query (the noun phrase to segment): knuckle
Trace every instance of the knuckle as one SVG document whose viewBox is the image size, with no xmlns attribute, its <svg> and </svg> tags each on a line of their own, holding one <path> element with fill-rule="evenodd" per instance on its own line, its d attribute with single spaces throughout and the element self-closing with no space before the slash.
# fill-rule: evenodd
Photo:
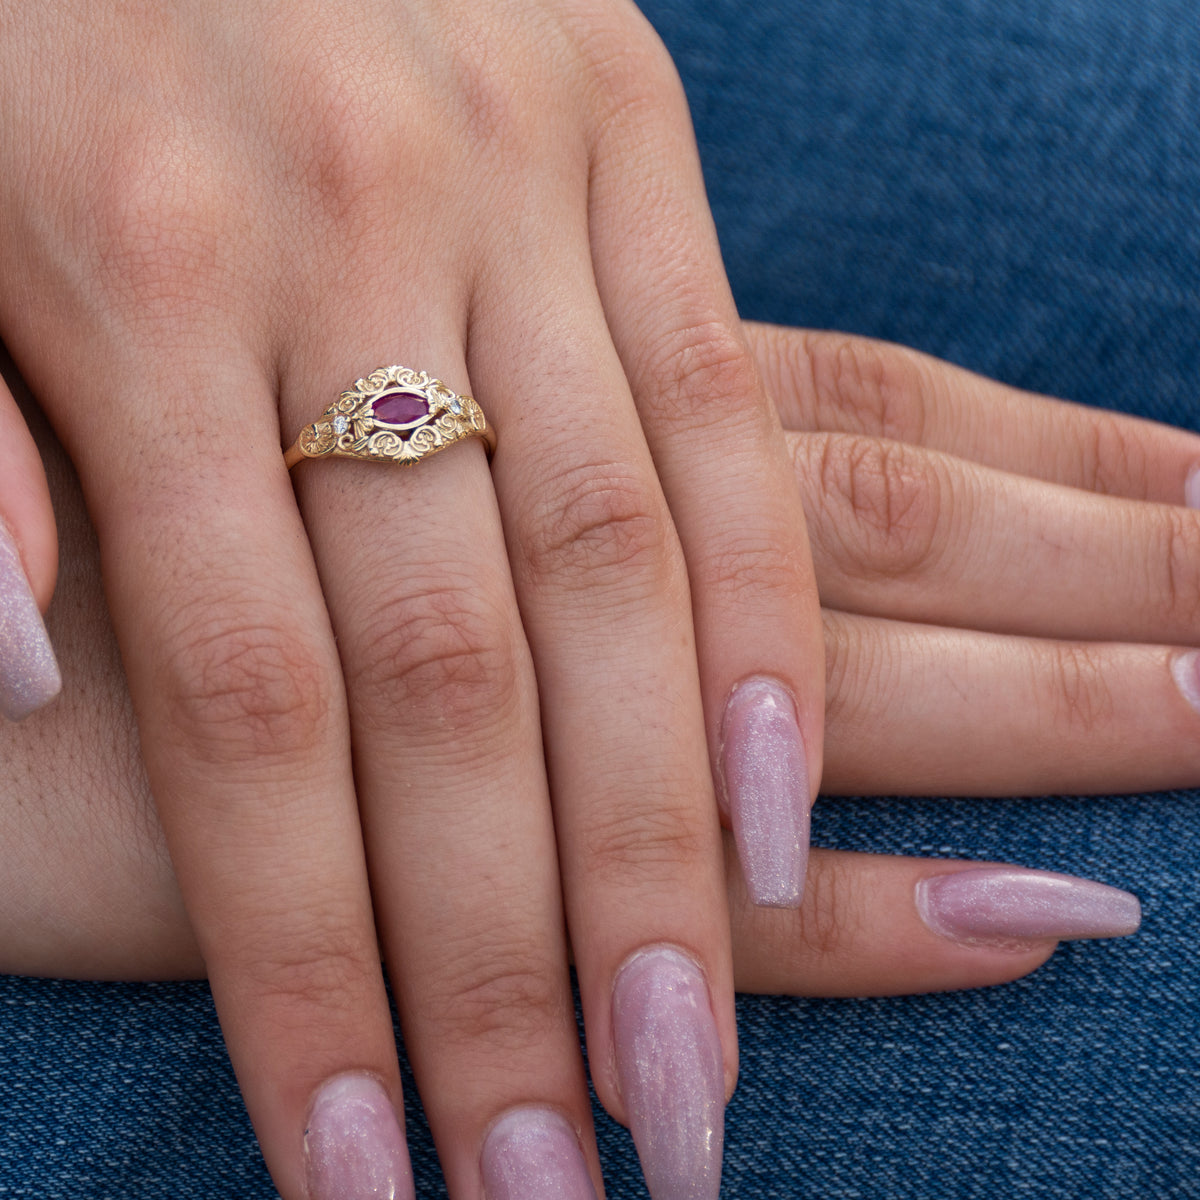
<svg viewBox="0 0 1200 1200">
<path fill-rule="evenodd" d="M 260 759 L 273 760 L 300 755 L 320 741 L 334 706 L 334 684 L 326 667 L 305 638 L 285 626 L 248 622 L 204 629 L 184 641 L 168 658 L 160 692 L 168 729 L 197 759 L 215 763 L 250 764 Z"/>
<path fill-rule="evenodd" d="M 600 20 L 591 17 L 588 29 L 577 36 L 580 52 L 595 82 L 598 109 L 611 124 L 636 111 L 652 116 L 661 115 L 664 102 L 677 105 L 683 93 L 680 79 L 671 56 L 651 25 L 635 6 L 611 6 Z"/>
<path fill-rule="evenodd" d="M 820 427 L 815 417 L 816 403 L 813 394 L 813 374 L 808 345 L 814 338 L 824 336 L 806 331 L 763 324 L 747 323 L 746 327 L 765 389 L 780 416 L 785 429 L 796 431 L 810 430 Z"/>
<path fill-rule="evenodd" d="M 822 609 L 825 660 L 826 704 L 825 717 L 827 727 L 839 728 L 858 709 L 855 700 L 855 682 L 861 675 L 863 667 L 869 667 L 869 663 L 863 663 L 862 647 L 856 643 L 846 622 L 837 615 Z"/>
<path fill-rule="evenodd" d="M 1083 644 L 1056 645 L 1051 650 L 1050 679 L 1048 694 L 1050 727 L 1062 734 L 1092 733 L 1110 723 L 1115 710 L 1114 699 L 1106 679 L 1103 660 L 1097 651 Z"/>
<path fill-rule="evenodd" d="M 715 318 L 672 332 L 655 354 L 650 377 L 653 382 L 656 414 L 674 425 L 702 429 L 734 421 L 744 424 L 748 411 L 757 407 L 764 416 L 768 411 L 754 360 L 745 344 L 724 322 Z"/>
<path fill-rule="evenodd" d="M 894 691 L 893 668 L 885 641 L 878 633 L 878 625 L 871 621 L 824 610 L 822 614 L 826 670 L 826 726 L 831 737 L 853 738 L 860 726 L 872 720 L 872 702 L 877 696 L 884 700 Z"/>
<path fill-rule="evenodd" d="M 259 941 L 230 956 L 225 969 L 237 976 L 241 987 L 254 994 L 256 1002 L 269 1009 L 275 1028 L 310 1031 L 322 1012 L 344 1018 L 346 1011 L 355 1011 L 377 985 L 380 971 L 377 955 L 360 952 L 346 932 L 353 927 L 353 915 L 345 911 L 345 905 L 330 904 L 319 913 L 313 908 L 311 923 L 297 936 Z"/>
<path fill-rule="evenodd" d="M 799 942 L 816 955 L 832 959 L 848 954 L 863 930 L 869 927 L 869 918 L 865 910 L 866 900 L 857 886 L 854 872 L 841 865 L 840 857 L 831 861 L 829 856 L 824 856 L 807 875 L 805 902 L 797 914 Z"/>
<path fill-rule="evenodd" d="M 406 176 L 399 169 L 400 149 L 405 143 L 401 126 L 403 106 L 388 104 L 393 88 L 368 86 L 366 77 L 357 65 L 325 51 L 299 60 L 293 73 L 292 118 L 287 127 L 291 137 L 286 149 L 301 192 L 329 222 L 344 228 L 360 222 L 364 214 L 373 214 Z"/>
<path fill-rule="evenodd" d="M 1135 494 L 1144 497 L 1149 494 L 1150 478 L 1148 450 L 1142 441 L 1130 435 L 1125 425 L 1112 414 L 1090 411 L 1086 414 L 1088 435 L 1077 441 L 1081 457 L 1079 472 L 1084 487 L 1097 493 L 1117 495 Z"/>
<path fill-rule="evenodd" d="M 872 578 L 898 578 L 920 573 L 932 565 L 942 543 L 941 532 L 950 515 L 950 495 L 933 460 L 900 443 L 849 435 L 822 438 L 817 467 L 824 520 L 817 521 L 815 534 L 846 572 Z"/>
<path fill-rule="evenodd" d="M 392 720 L 398 703 L 405 706 L 407 727 L 426 721 L 435 728 L 483 730 L 493 728 L 511 714 L 518 698 L 520 682 L 514 620 L 508 618 L 503 605 L 492 598 L 496 590 L 481 582 L 451 581 L 444 577 L 434 581 L 409 580 L 402 595 L 391 595 L 363 614 L 364 627 L 376 631 L 356 656 L 353 685 L 365 723 Z"/>
<path fill-rule="evenodd" d="M 1197 578 L 1200 559 L 1200 525 L 1194 512 L 1165 507 L 1160 510 L 1160 521 L 1158 533 L 1159 552 L 1157 558 L 1160 565 L 1157 578 L 1151 580 L 1152 594 L 1160 599 L 1174 624 L 1194 635 L 1200 627 L 1200 582 Z"/>
<path fill-rule="evenodd" d="M 655 488 L 619 463 L 576 465 L 549 482 L 547 502 L 536 513 L 522 547 L 525 564 L 534 579 L 568 581 L 570 585 L 617 584 L 648 577 L 651 586 L 661 586 L 678 566 L 679 555 L 665 506 Z"/>
<path fill-rule="evenodd" d="M 700 563 L 692 573 L 699 587 L 736 594 L 739 612 L 748 617 L 757 611 L 767 615 L 779 613 L 781 607 L 795 604 L 808 590 L 804 559 L 766 530 L 761 532 L 743 531 L 727 536 L 707 560 Z"/>
<path fill-rule="evenodd" d="M 853 432 L 900 441 L 923 441 L 925 417 L 920 402 L 924 382 L 921 366 L 916 357 L 900 348 L 863 338 L 831 333 L 808 333 L 801 339 L 809 376 L 809 391 L 818 429 Z"/>
<path fill-rule="evenodd" d="M 487 937 L 472 938 L 465 944 L 454 942 L 446 974 L 425 991 L 426 1019 L 438 1029 L 439 1039 L 457 1045 L 485 1042 L 490 1048 L 517 1052 L 545 1039 L 548 1030 L 569 1020 L 566 988 L 556 964 L 540 958 L 526 942 L 518 937 L 499 938 L 489 925 Z"/>
<path fill-rule="evenodd" d="M 120 309 L 159 312 L 181 306 L 192 309 L 208 297 L 214 300 L 227 288 L 229 273 L 227 188 L 221 171 L 197 165 L 204 151 L 183 141 L 175 130 L 137 121 L 108 147 L 108 160 L 93 172 L 88 194 L 87 239 L 93 247 L 100 284 Z"/>
<path fill-rule="evenodd" d="M 528 98 L 542 91 L 535 74 L 541 59 L 514 45 L 511 53 L 497 53 L 497 31 L 464 23 L 459 30 L 451 55 L 458 84 L 458 103 L 465 144 L 514 170 L 531 161 L 531 152 L 537 141 L 535 136 L 538 112 Z"/>
<path fill-rule="evenodd" d="M 594 804 L 591 825 L 584 833 L 584 859 L 587 871 L 601 884 L 607 883 L 617 886 L 643 885 L 652 887 L 657 884 L 678 888 L 680 880 L 712 851 L 709 828 L 690 807 L 664 799 L 652 808 L 637 808 L 629 804 L 627 791 L 607 801 L 601 799 Z M 653 794 L 655 789 L 646 787 L 645 794 Z"/>
</svg>

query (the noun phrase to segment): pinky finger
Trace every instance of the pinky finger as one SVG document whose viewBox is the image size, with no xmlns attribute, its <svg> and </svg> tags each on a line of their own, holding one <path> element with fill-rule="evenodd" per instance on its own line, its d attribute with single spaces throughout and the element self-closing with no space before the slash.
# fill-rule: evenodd
<svg viewBox="0 0 1200 1200">
<path fill-rule="evenodd" d="M 1062 794 L 1119 794 L 1196 786 L 1200 781 L 1200 653 L 1161 646 L 1023 638 L 846 615 L 826 610 L 827 702 L 826 772 L 823 790 L 830 794 L 1000 796 Z"/>
<path fill-rule="evenodd" d="M 1066 875 L 999 864 L 900 857 L 813 849 L 803 908 L 793 911 L 755 908 L 746 898 L 733 851 L 727 852 L 737 989 L 746 992 L 834 997 L 901 995 L 986 986 L 1012 981 L 1040 967 L 1060 940 L 1125 936 L 1138 930 L 1141 908 L 1135 896 L 1114 887 Z"/>
</svg>

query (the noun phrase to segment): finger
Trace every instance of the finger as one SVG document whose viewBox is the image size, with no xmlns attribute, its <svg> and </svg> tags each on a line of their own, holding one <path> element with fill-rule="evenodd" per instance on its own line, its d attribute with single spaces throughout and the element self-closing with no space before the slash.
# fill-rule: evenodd
<svg viewBox="0 0 1200 1200">
<path fill-rule="evenodd" d="M 148 773 L 193 925 L 208 968 L 229 1051 L 269 1167 L 283 1197 L 323 1197 L 339 1186 L 411 1188 L 400 1124 L 398 1066 L 376 943 L 346 736 L 345 702 L 328 617 L 280 454 L 274 392 L 255 356 L 231 351 L 238 341 L 226 330 L 162 356 L 127 357 L 89 380 L 103 423 L 73 411 L 72 444 L 101 538 L 112 610 L 137 712 Z M 190 404 L 161 404 L 150 421 L 122 402 L 130 378 L 158 396 L 188 396 Z M 358 1118 L 364 1118 L 373 1153 L 338 1153 Z"/>
<path fill-rule="evenodd" d="M 34 415 L 32 399 L 18 379 L 8 353 L 0 346 L 0 613 L 0 716 L 16 722 L 48 704 L 61 690 L 61 673 L 41 615 L 51 599 L 57 567 L 57 542 L 54 516 L 43 466 L 18 400 Z M 17 399 L 6 384 L 13 380 Z"/>
<path fill-rule="evenodd" d="M 832 794 L 1017 795 L 1122 793 L 1195 786 L 1200 779 L 1200 684 L 1196 653 L 1153 646 L 1023 639 L 827 612 L 825 622 L 829 694 L 826 790 Z"/>
<path fill-rule="evenodd" d="M 726 844 L 737 991 L 802 996 L 865 996 L 911 994 L 1001 984 L 1037 969 L 1062 939 L 1124 936 L 1136 931 L 1139 909 L 1135 898 L 1113 887 L 1045 872 L 990 864 L 908 858 L 814 849 L 810 859 L 810 884 L 801 910 L 767 910 L 750 902 L 730 837 Z M 61 977 L 143 980 L 205 978 L 205 966 L 178 895 L 169 860 L 140 852 L 140 828 L 158 820 L 147 795 L 135 787 L 102 798 L 113 835 L 112 845 L 97 853 L 95 841 L 72 842 L 61 825 L 41 846 L 37 866 L 6 860 L 3 878 L 4 894 L 20 895 L 49 876 L 70 885 L 56 888 L 38 911 L 4 907 L 5 970 Z M 85 958 L 72 943 L 47 944 L 46 933 L 58 934 L 84 915 L 92 924 Z M 112 896 L 114 887 L 128 895 L 127 908 L 74 905 L 72 892 Z M 157 919 L 128 920 L 144 908 L 158 911 Z M 57 809 L 78 802 L 79 794 L 67 791 Z M 18 786 L 12 779 L 0 782 L 0 795 Z"/>
<path fill-rule="evenodd" d="M 806 541 L 804 514 L 788 481 L 787 456 L 777 420 L 742 335 L 708 208 L 683 91 L 664 52 L 613 54 L 607 60 L 608 104 L 616 110 L 593 148 L 590 226 L 597 283 L 612 335 L 626 372 L 687 563 L 710 756 L 718 789 L 729 813 L 753 894 L 763 904 L 798 905 L 802 894 L 809 808 L 820 779 L 822 746 L 822 651 L 817 597 Z"/>
<path fill-rule="evenodd" d="M 411 1062 L 452 1196 L 480 1196 L 487 1146 L 528 1133 L 532 1112 L 550 1147 L 565 1141 L 578 1174 L 600 1180 L 570 989 L 554 833 L 541 749 L 536 686 L 509 573 L 503 533 L 481 445 L 455 446 L 407 469 L 373 462 L 329 460 L 300 464 L 295 477 L 337 636 L 349 694 L 359 796 L 379 926 Z M 372 347 L 397 346 L 409 362 L 434 363 L 449 385 L 468 391 L 461 338 L 446 310 L 424 302 L 420 313 L 366 311 L 358 296 L 352 314 L 327 304 L 288 373 L 287 404 L 297 423 L 313 419 L 353 378 L 345 363 L 371 364 Z M 411 290 L 425 298 L 437 294 L 433 284 Z"/>
<path fill-rule="evenodd" d="M 854 336 L 747 323 L 746 332 L 787 429 L 853 433 L 917 444 L 1007 471 L 1091 491 L 1176 505 L 1200 504 L 1200 436 L 1142 419 L 1024 392 L 903 347 Z"/>
<path fill-rule="evenodd" d="M 71 603 L 56 608 L 51 627 L 63 654 L 64 667 L 90 699 L 85 703 L 68 696 L 43 722 L 0 729 L 0 754 L 9 767 L 0 781 L 0 813 L 7 852 L 0 875 L 2 969 L 27 974 L 129 979 L 202 978 L 205 967 L 182 904 L 145 779 L 135 732 L 126 715 L 128 699 L 99 582 L 97 553 L 81 499 L 60 452 L 44 430 L 39 445 L 57 485 L 54 497 L 63 532 L 63 579 Z M 726 840 L 738 989 L 842 996 L 981 985 L 1016 976 L 1038 965 L 1049 948 L 1042 939 L 1020 954 L 977 941 L 964 961 L 961 940 L 930 942 L 927 927 L 904 926 L 880 948 L 871 936 L 875 921 L 911 917 L 917 879 L 967 865 L 813 850 L 806 904 L 798 913 L 761 910 L 749 903 L 731 844 Z M 899 706 L 894 695 L 880 699 L 873 717 L 854 702 L 830 706 L 831 735 L 842 720 L 877 725 L 879 714 Z M 838 668 L 832 682 L 862 698 L 867 681 L 847 667 L 849 637 L 845 651 L 829 655 Z M 895 945 L 926 947 L 921 956 L 893 954 Z M 1162 746 L 1143 744 L 1144 761 L 1157 762 Z M 1009 758 L 1022 758 L 1025 747 L 1014 741 Z M 863 651 L 868 664 L 888 657 Z M 994 718 L 989 708 L 981 714 L 984 726 Z M 877 791 L 894 791 L 885 779 Z"/>
<path fill-rule="evenodd" d="M 492 464 L 522 613 L 536 667 L 570 932 L 576 953 L 593 1081 L 604 1106 L 631 1125 L 653 1195 L 709 1195 L 719 1175 L 723 1106 L 736 1071 L 734 1018 L 717 815 L 706 751 L 684 566 L 663 496 L 598 301 L 579 281 L 589 279 L 585 230 L 564 216 L 551 227 L 568 231 L 563 244 L 546 241 L 542 220 L 522 233 L 519 274 L 477 298 L 468 359 L 473 381 L 499 415 L 501 445 Z M 649 1038 L 660 1053 L 642 1055 Z"/>
<path fill-rule="evenodd" d="M 740 991 L 807 996 L 858 997 L 908 994 L 996 985 L 1035 971 L 1050 955 L 1059 940 L 1126 936 L 1138 930 L 1141 909 L 1135 896 L 1114 887 L 1070 876 L 1004 865 L 910 858 L 813 849 L 810 880 L 803 907 L 796 913 L 763 911 L 748 904 L 730 856 L 737 984 Z"/>
<path fill-rule="evenodd" d="M 1200 514 L 1183 508 L 1098 495 L 1003 472 L 909 445 L 846 434 L 791 435 L 796 477 L 810 520 L 810 537 L 824 605 L 837 609 L 916 621 L 1046 637 L 1190 644 L 1200 639 Z"/>
</svg>

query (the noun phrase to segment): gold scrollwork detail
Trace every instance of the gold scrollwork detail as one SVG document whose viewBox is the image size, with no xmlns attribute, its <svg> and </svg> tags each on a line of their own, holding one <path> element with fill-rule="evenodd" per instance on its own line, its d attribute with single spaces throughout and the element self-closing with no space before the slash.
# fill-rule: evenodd
<svg viewBox="0 0 1200 1200">
<path fill-rule="evenodd" d="M 409 464 L 465 438 L 482 435 L 491 450 L 495 440 L 481 409 L 471 396 L 459 395 L 430 374 L 398 366 L 378 368 L 339 395 L 318 420 L 303 429 L 290 455 L 289 466 L 300 457 L 341 456 Z M 397 430 L 375 419 L 373 406 L 383 393 L 397 389 L 417 394 L 425 401 L 428 415 L 419 424 Z"/>
</svg>

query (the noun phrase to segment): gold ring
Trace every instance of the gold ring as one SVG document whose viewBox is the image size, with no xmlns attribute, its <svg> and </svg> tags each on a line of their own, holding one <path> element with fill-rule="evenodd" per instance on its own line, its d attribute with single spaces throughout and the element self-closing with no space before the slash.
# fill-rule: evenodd
<svg viewBox="0 0 1200 1200">
<path fill-rule="evenodd" d="M 466 438 L 477 437 L 484 439 L 490 457 L 497 440 L 478 403 L 469 395 L 460 395 L 426 373 L 396 365 L 380 368 L 358 381 L 329 406 L 318 420 L 306 426 L 283 457 L 289 470 L 305 458 L 334 456 L 410 465 Z"/>
</svg>

